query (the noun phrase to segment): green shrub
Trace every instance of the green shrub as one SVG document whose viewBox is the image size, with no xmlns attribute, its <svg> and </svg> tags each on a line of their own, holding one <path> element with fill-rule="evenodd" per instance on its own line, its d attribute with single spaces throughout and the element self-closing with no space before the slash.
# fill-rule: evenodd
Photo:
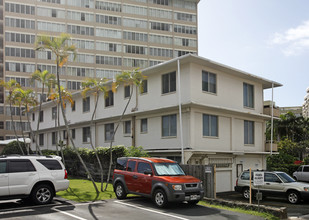
<svg viewBox="0 0 309 220">
<path fill-rule="evenodd" d="M 22 155 L 22 153 L 18 145 L 18 142 L 16 141 L 12 141 L 14 142 L 11 142 L 5 146 L 5 147 L 1 153 L 1 155 L 6 155 L 17 154 Z M 26 144 L 22 143 L 24 142 L 19 142 L 21 146 L 24 153 L 26 154 L 27 152 Z M 30 148 L 28 153 L 33 154 L 32 150 Z"/>
</svg>

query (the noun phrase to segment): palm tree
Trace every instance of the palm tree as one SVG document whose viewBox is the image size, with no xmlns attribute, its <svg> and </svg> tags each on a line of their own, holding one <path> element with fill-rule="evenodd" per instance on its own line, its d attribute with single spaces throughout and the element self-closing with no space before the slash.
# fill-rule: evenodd
<svg viewBox="0 0 309 220">
<path fill-rule="evenodd" d="M 23 141 L 26 145 L 24 133 L 24 129 L 22 121 L 22 96 L 20 90 L 21 92 L 22 88 L 16 88 L 12 93 L 12 94 L 11 98 L 12 102 L 13 105 L 17 105 L 19 109 L 19 120 L 21 132 L 22 134 Z M 27 147 L 27 155 L 29 155 L 29 150 Z"/>
<path fill-rule="evenodd" d="M 12 110 L 13 97 L 13 93 L 14 89 L 19 88 L 20 88 L 20 85 L 15 81 L 17 80 L 11 80 L 7 82 L 6 82 L 2 80 L 0 82 L 0 86 L 2 86 L 9 91 L 9 94 L 7 98 L 9 102 L 11 117 L 11 121 L 13 128 L 15 136 L 17 140 L 18 146 L 19 147 L 22 154 L 24 155 L 24 153 L 19 141 L 18 142 L 18 138 L 15 126 L 13 119 Z"/>
<path fill-rule="evenodd" d="M 25 110 L 27 121 L 29 125 L 31 135 L 31 139 L 32 141 L 35 137 L 34 133 L 32 129 L 29 117 L 30 107 L 36 107 L 38 104 L 38 102 L 36 98 L 35 97 L 34 91 L 32 89 L 29 89 L 25 90 L 20 90 L 20 91 L 22 98 L 22 103 L 25 109 Z M 41 150 L 36 141 L 36 152 L 39 152 L 42 156 L 42 154 Z"/>
<path fill-rule="evenodd" d="M 93 122 L 96 111 L 98 104 L 100 93 L 106 94 L 107 90 L 106 84 L 107 80 L 108 79 L 97 79 L 91 78 L 82 83 L 83 90 L 81 95 L 85 98 L 88 93 L 90 92 L 93 94 L 95 101 L 95 106 L 92 115 L 90 123 L 90 143 L 93 150 L 95 152 L 96 158 L 98 162 L 100 170 L 101 180 L 101 190 L 103 193 L 103 167 L 101 163 L 100 159 L 97 152 L 96 146 L 94 146 L 92 138 L 92 134 L 91 130 L 93 126 Z"/>
<path fill-rule="evenodd" d="M 46 70 L 45 69 L 42 73 L 41 70 L 36 70 L 31 76 L 32 82 L 36 82 L 35 81 L 39 82 L 42 86 L 41 92 L 41 96 L 39 101 L 39 105 L 38 116 L 36 133 L 35 137 L 35 141 L 37 148 L 39 148 L 37 144 L 38 143 L 37 139 L 38 137 L 37 133 L 39 132 L 40 120 L 40 114 L 42 106 L 44 93 L 45 91 L 45 87 L 49 88 L 48 89 L 48 95 L 55 81 L 55 75 L 51 73 L 50 73 Z"/>
<path fill-rule="evenodd" d="M 76 57 L 76 50 L 75 45 L 68 45 L 68 43 L 67 43 L 70 39 L 70 35 L 65 33 L 61 33 L 61 35 L 57 37 L 53 37 L 51 38 L 50 36 L 42 35 L 38 36 L 36 43 L 35 49 L 38 50 L 49 50 L 55 55 L 56 59 L 56 75 L 58 87 L 59 97 L 60 103 L 63 103 L 61 95 L 60 87 L 60 83 L 59 68 L 60 68 L 67 62 L 70 55 L 73 54 L 74 58 L 73 59 L 77 58 Z M 68 136 L 77 155 L 82 164 L 90 178 L 98 195 L 100 193 L 88 169 L 80 155 L 77 149 L 70 133 L 68 124 L 64 109 L 62 104 L 60 104 L 62 112 L 63 118 Z"/>
<path fill-rule="evenodd" d="M 107 179 L 107 183 L 105 189 L 106 191 L 109 181 L 111 172 L 112 160 L 112 145 L 115 134 L 116 133 L 125 113 L 131 100 L 133 94 L 134 88 L 135 85 L 136 89 L 136 98 L 138 94 L 137 92 L 139 87 L 140 91 L 141 90 L 143 89 L 142 85 L 144 79 L 145 81 L 146 77 L 142 73 L 142 72 L 137 69 L 135 69 L 130 72 L 131 71 L 124 72 L 121 74 L 116 76 L 116 80 L 112 83 L 112 91 L 115 92 L 120 85 L 129 86 L 131 87 L 130 95 L 126 105 L 121 116 L 118 121 L 111 138 L 110 147 L 110 158 L 108 174 Z"/>
<path fill-rule="evenodd" d="M 60 121 L 59 112 L 60 106 L 59 108 L 60 102 L 59 94 L 58 85 L 56 85 L 56 90 L 50 94 L 49 99 L 55 102 L 56 103 L 57 111 L 56 117 L 57 119 L 58 127 L 60 127 Z M 71 93 L 66 90 L 61 86 L 60 85 L 61 96 L 63 101 L 62 106 L 63 104 L 63 108 L 66 108 L 66 102 L 70 102 L 71 106 L 75 105 L 74 104 L 74 101 L 72 97 Z M 65 162 L 63 152 L 63 145 L 61 139 L 61 133 L 59 129 L 58 128 L 58 132 L 60 149 L 63 160 L 64 166 L 65 164 Z M 58 136 L 56 142 L 57 143 L 56 145 L 57 155 L 58 153 Z"/>
</svg>

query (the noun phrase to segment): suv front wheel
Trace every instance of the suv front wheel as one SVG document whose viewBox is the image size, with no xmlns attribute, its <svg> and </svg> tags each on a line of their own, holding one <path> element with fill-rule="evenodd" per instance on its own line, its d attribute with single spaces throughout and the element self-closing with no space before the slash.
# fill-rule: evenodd
<svg viewBox="0 0 309 220">
<path fill-rule="evenodd" d="M 166 193 L 163 191 L 165 190 L 159 189 L 158 190 L 157 189 L 153 195 L 153 199 L 157 207 L 158 206 L 160 208 L 166 207 L 168 202 L 167 199 Z"/>
<path fill-rule="evenodd" d="M 246 199 L 250 199 L 250 189 L 246 187 L 247 188 L 244 188 L 242 193 L 244 198 Z"/>
<path fill-rule="evenodd" d="M 32 201 L 36 204 L 40 205 L 47 204 L 51 202 L 54 196 L 53 189 L 48 185 L 42 184 L 37 186 L 32 190 L 31 197 Z"/>
<path fill-rule="evenodd" d="M 287 196 L 288 201 L 293 204 L 295 204 L 299 203 L 300 199 L 300 195 L 297 191 L 293 190 L 289 190 L 291 191 L 288 191 Z"/>
</svg>

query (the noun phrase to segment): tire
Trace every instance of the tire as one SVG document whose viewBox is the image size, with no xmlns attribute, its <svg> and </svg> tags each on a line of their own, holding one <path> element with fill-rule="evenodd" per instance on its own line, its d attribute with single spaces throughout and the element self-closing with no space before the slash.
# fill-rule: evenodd
<svg viewBox="0 0 309 220">
<path fill-rule="evenodd" d="M 159 189 L 155 191 L 153 195 L 153 200 L 156 206 L 160 208 L 167 207 L 168 202 L 166 194 L 163 189 Z"/>
<path fill-rule="evenodd" d="M 51 186 L 44 184 L 42 184 L 37 186 L 32 190 L 31 195 L 31 199 L 35 204 L 42 205 L 50 203 L 53 199 L 54 195 L 54 192 Z"/>
<path fill-rule="evenodd" d="M 126 198 L 127 194 L 124 187 L 122 183 L 118 182 L 117 184 L 116 182 L 115 189 L 115 194 L 117 198 L 117 199 L 121 200 Z"/>
<path fill-rule="evenodd" d="M 287 192 L 287 200 L 292 204 L 296 204 L 300 202 L 300 196 L 299 192 L 298 192 L 294 190 L 291 190 Z"/>
<path fill-rule="evenodd" d="M 244 198 L 249 200 L 250 198 L 250 189 L 248 188 L 244 188 L 242 192 L 242 194 Z"/>
</svg>

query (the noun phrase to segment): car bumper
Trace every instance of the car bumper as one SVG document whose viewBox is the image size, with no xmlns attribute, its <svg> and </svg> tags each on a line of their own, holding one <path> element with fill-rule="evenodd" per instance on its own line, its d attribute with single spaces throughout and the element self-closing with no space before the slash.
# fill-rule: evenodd
<svg viewBox="0 0 309 220">
<path fill-rule="evenodd" d="M 308 200 L 309 198 L 309 192 L 303 191 L 301 192 L 300 192 L 302 200 L 303 199 Z"/>
<path fill-rule="evenodd" d="M 187 192 L 176 192 L 170 193 L 168 197 L 168 201 L 173 202 L 191 201 L 201 200 L 204 196 L 204 192 L 202 189 L 201 191 L 197 191 L 191 192 L 193 191 Z"/>
<path fill-rule="evenodd" d="M 241 193 L 242 193 L 243 187 L 237 186 L 235 186 L 234 189 L 234 191 Z"/>
<path fill-rule="evenodd" d="M 69 180 L 63 180 L 61 181 L 57 181 L 57 184 L 55 186 L 55 190 L 56 192 L 68 189 L 69 185 Z"/>
</svg>

